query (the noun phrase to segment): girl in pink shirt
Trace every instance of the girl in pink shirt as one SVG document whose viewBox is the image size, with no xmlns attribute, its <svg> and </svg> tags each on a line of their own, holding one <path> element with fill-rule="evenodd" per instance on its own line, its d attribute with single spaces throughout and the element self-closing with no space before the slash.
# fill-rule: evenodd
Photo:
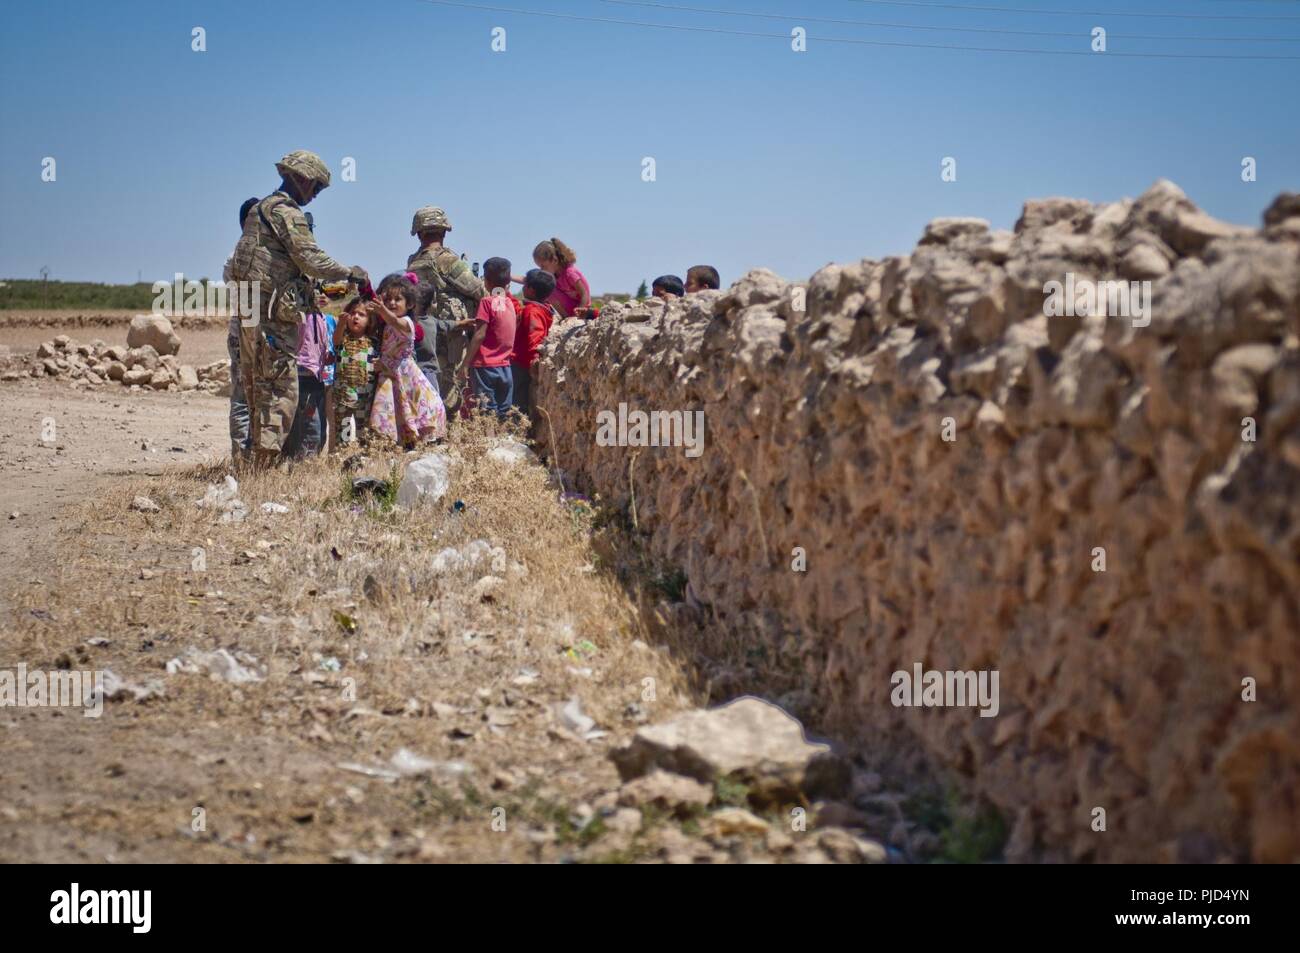
<svg viewBox="0 0 1300 953">
<path fill-rule="evenodd" d="M 556 289 L 547 300 L 564 317 L 586 317 L 590 311 L 591 296 L 588 282 L 576 266 L 576 253 L 557 237 L 537 244 L 534 250 L 534 261 L 538 267 L 554 276 L 556 281 Z"/>
</svg>

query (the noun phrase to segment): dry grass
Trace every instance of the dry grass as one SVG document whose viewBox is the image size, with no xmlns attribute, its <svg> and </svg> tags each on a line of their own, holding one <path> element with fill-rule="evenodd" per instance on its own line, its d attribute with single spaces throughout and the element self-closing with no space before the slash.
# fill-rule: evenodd
<svg viewBox="0 0 1300 953">
<path fill-rule="evenodd" d="M 652 647 L 638 602 L 612 572 L 597 571 L 589 515 L 562 504 L 541 466 L 500 464 L 483 455 L 493 435 L 476 425 L 459 427 L 447 451 L 456 459 L 449 496 L 409 512 L 347 498 L 351 476 L 387 477 L 415 457 L 378 454 L 345 480 L 336 457 L 242 479 L 239 494 L 249 508 L 246 521 L 226 523 L 194 503 L 228 471 L 218 462 L 173 475 L 124 483 L 84 508 L 75 530 L 78 548 L 54 576 L 33 580 L 18 594 L 19 616 L 0 646 L 0 667 L 110 669 L 130 682 L 162 681 L 165 694 L 147 701 L 111 701 L 98 721 L 50 709 L 17 711 L 4 736 L 20 740 L 0 789 L 8 822 L 0 847 L 3 859 L 260 860 L 370 859 L 497 860 L 597 858 L 605 848 L 589 827 L 580 837 L 570 813 L 618 785 L 605 751 L 632 731 L 634 704 L 655 721 L 703 698 L 672 653 Z M 246 652 L 267 668 L 264 682 L 236 686 L 193 674 L 165 674 L 164 663 L 190 649 Z M 469 766 L 463 780 L 440 776 L 384 781 L 339 768 L 344 762 L 383 766 L 403 746 L 425 757 Z M 432 554 L 477 539 L 502 547 L 508 564 L 438 575 Z M 565 728 L 555 709 L 573 696 L 608 736 L 587 742 Z M 135 495 L 151 497 L 161 512 L 144 514 L 129 508 Z M 505 808 L 506 832 L 492 830 L 493 808 Z M 263 514 L 264 501 L 290 506 L 286 515 Z M 50 751 L 81 753 L 75 763 L 43 756 Z M 206 831 L 193 831 L 194 809 L 203 809 Z M 517 683 L 524 668 L 537 672 L 534 682 Z M 111 640 L 104 648 L 84 644 L 97 635 Z"/>
</svg>

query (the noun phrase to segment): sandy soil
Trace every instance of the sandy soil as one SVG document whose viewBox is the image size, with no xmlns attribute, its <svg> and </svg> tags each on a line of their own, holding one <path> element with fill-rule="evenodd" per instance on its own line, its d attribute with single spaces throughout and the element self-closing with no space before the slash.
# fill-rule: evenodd
<svg viewBox="0 0 1300 953">
<path fill-rule="evenodd" d="M 5 531 L 0 536 L 0 562 L 35 568 L 58 556 L 60 530 L 67 531 L 65 507 L 91 500 L 106 487 L 128 476 L 159 475 L 166 470 L 228 456 L 227 399 L 194 393 L 127 392 L 118 387 L 80 391 L 55 381 L 25 381 L 3 385 L 4 414 L 0 419 L 0 513 Z M 9 587 L 0 579 L 0 609 L 8 602 Z"/>
</svg>

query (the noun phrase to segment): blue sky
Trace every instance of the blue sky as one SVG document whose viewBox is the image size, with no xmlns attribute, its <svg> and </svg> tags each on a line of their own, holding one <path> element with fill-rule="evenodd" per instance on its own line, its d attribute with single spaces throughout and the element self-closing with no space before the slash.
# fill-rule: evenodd
<svg viewBox="0 0 1300 953">
<path fill-rule="evenodd" d="M 790 16 L 774 20 L 583 0 L 504 0 L 487 6 L 775 35 L 756 37 L 533 16 L 408 0 L 127 1 L 109 4 L 44 0 L 4 5 L 0 22 L 0 277 L 35 277 L 44 264 L 54 278 L 117 282 L 218 274 L 235 241 L 239 202 L 276 188 L 275 160 L 295 147 L 319 151 L 334 172 L 334 184 L 311 205 L 323 248 L 379 274 L 403 265 L 415 242 L 408 235 L 411 213 L 422 204 L 443 204 L 456 226 L 448 243 L 477 260 L 500 254 L 526 267 L 535 242 L 556 234 L 574 247 L 595 291 L 631 291 L 641 279 L 714 263 L 727 284 L 750 267 L 767 266 L 790 278 L 805 278 L 823 264 L 908 251 L 933 216 L 974 214 L 1010 228 L 1027 196 L 1066 195 L 1105 200 L 1138 194 L 1159 177 L 1171 178 L 1213 215 L 1253 226 L 1276 192 L 1300 188 L 1300 60 L 1142 59 L 1106 55 L 1025 55 L 825 42 L 822 38 L 1087 51 L 1092 26 L 1106 27 L 1110 52 L 1300 56 L 1300 44 L 1139 40 L 1121 34 L 1300 37 L 1300 4 L 1276 0 L 953 0 L 953 4 L 1033 8 L 1033 14 L 843 0 L 676 0 L 679 6 Z M 1070 36 L 1027 36 L 892 29 L 811 22 L 812 17 L 945 27 L 1060 32 Z M 1094 9 L 1294 20 L 1155 19 L 1047 13 Z M 803 24 L 809 35 L 807 52 L 791 51 L 790 29 Z M 1241 182 L 1242 156 L 1257 158 L 1258 182 Z M 957 182 L 939 179 L 944 156 L 957 158 Z M 41 182 L 42 159 L 57 160 L 57 181 Z M 344 156 L 356 160 L 356 182 L 339 179 Z M 491 51 L 492 28 L 506 29 L 506 52 Z M 195 26 L 206 29 L 206 53 L 190 49 Z M 645 156 L 656 159 L 656 182 L 641 180 Z"/>
</svg>

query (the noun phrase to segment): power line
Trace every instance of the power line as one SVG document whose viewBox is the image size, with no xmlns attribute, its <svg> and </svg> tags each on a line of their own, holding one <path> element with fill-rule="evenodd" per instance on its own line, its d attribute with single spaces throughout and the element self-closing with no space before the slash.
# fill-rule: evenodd
<svg viewBox="0 0 1300 953">
<path fill-rule="evenodd" d="M 930 44 L 854 38 L 809 36 L 807 41 L 882 47 L 1038 55 L 1162 59 L 1233 60 L 1275 60 L 1300 61 L 1300 56 L 1268 54 L 1246 55 L 1133 52 L 1108 51 L 1104 53 L 1078 50 L 1057 50 Z M 676 24 L 668 24 L 529 10 L 453 0 L 419 0 L 435 5 L 565 20 L 641 27 L 675 31 L 789 40 L 790 35 Z"/>
<path fill-rule="evenodd" d="M 1026 8 L 930 2 L 919 0 L 850 0 L 856 2 L 880 5 L 981 12 L 993 12 L 1040 15 L 1142 18 L 1159 19 L 1220 20 L 1250 20 L 1257 21 L 1300 20 L 1299 15 L 1234 15 L 1188 14 L 1078 10 L 1049 10 Z"/>
<path fill-rule="evenodd" d="M 600 0 L 609 4 L 736 17 L 747 17 L 803 23 L 807 22 L 907 30 L 1052 37 L 1077 39 L 1088 34 L 1078 31 L 1034 31 L 1013 29 L 925 25 L 810 16 L 778 14 L 694 7 L 643 0 Z M 1229 37 L 1207 36 L 1130 34 L 1109 33 L 1110 38 L 1167 41 L 1222 42 L 1300 42 L 1300 37 Z"/>
</svg>

